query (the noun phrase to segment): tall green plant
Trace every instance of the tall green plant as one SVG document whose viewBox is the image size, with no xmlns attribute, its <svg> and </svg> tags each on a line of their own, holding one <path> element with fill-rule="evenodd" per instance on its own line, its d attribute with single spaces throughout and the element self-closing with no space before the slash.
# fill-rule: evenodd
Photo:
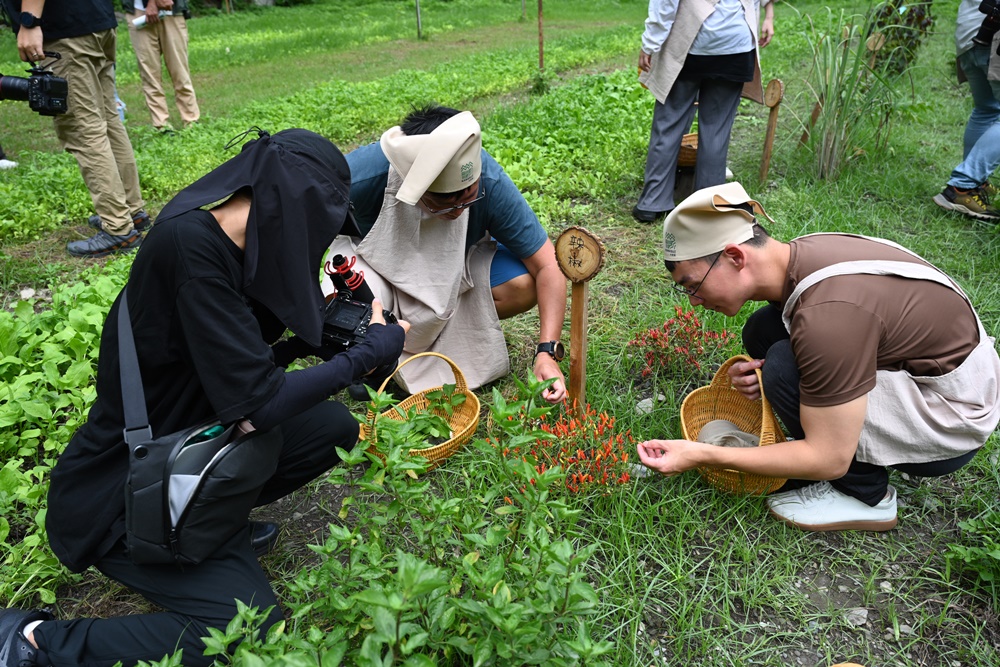
<svg viewBox="0 0 1000 667">
<path fill-rule="evenodd" d="M 876 59 L 875 54 L 885 45 L 879 35 L 872 30 L 871 17 L 851 16 L 842 11 L 839 18 L 828 31 L 819 31 L 809 16 L 809 31 L 807 39 L 812 53 L 812 67 L 805 83 L 811 97 L 812 113 L 808 120 L 802 123 L 804 130 L 803 141 L 814 154 L 816 174 L 819 179 L 835 179 L 843 168 L 852 158 L 868 153 L 878 153 L 886 147 L 897 96 L 893 83 L 887 74 L 888 59 Z"/>
</svg>

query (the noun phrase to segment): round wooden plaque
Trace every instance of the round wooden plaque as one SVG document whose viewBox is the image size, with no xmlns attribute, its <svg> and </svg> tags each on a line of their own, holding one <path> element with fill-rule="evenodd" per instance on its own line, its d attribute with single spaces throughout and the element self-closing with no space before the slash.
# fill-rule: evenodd
<svg viewBox="0 0 1000 667">
<path fill-rule="evenodd" d="M 777 79 L 772 79 L 767 85 L 764 94 L 764 102 L 767 107 L 775 107 L 783 98 L 783 84 L 781 80 Z"/>
<path fill-rule="evenodd" d="M 605 259 L 605 247 L 598 237 L 583 227 L 571 226 L 561 233 L 555 243 L 555 251 L 558 263 L 562 271 L 571 282 L 578 283 L 589 281 L 600 272 L 603 267 Z"/>
</svg>

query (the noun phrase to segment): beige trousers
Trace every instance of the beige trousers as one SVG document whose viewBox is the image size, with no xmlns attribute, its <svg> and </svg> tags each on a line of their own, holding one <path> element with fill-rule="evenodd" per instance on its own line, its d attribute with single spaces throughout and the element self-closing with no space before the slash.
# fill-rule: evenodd
<svg viewBox="0 0 1000 667">
<path fill-rule="evenodd" d="M 176 105 L 182 122 L 185 126 L 200 119 L 200 113 L 190 74 L 188 58 L 188 36 L 186 20 L 183 16 L 169 16 L 163 18 L 155 24 L 147 24 L 143 29 L 136 29 L 131 21 L 144 14 L 136 11 L 127 20 L 132 45 L 137 57 L 144 96 L 155 128 L 162 129 L 169 127 L 169 114 L 162 82 L 161 55 L 173 84 Z"/>
<path fill-rule="evenodd" d="M 110 29 L 82 36 L 46 41 L 43 47 L 48 51 L 57 51 L 63 56 L 52 64 L 53 72 L 68 81 L 67 113 L 53 117 L 55 131 L 64 149 L 75 157 L 103 227 L 109 234 L 122 235 L 132 231 L 131 214 L 142 210 L 145 205 L 140 192 L 138 172 L 132 146 L 117 111 L 114 98 L 114 73 L 116 38 L 115 30 Z"/>
</svg>

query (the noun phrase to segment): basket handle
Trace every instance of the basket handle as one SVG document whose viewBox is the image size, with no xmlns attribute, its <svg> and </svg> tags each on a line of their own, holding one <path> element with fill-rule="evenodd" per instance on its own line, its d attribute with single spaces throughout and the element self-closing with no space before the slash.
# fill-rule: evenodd
<svg viewBox="0 0 1000 667">
<path fill-rule="evenodd" d="M 449 364 L 455 378 L 456 391 L 466 392 L 468 389 L 467 383 L 463 373 L 453 360 L 442 354 L 435 352 L 424 352 L 413 355 L 398 365 L 394 371 L 385 379 L 379 389 L 379 392 L 383 392 L 392 378 L 407 364 L 416 359 L 426 357 L 437 357 L 443 360 Z"/>
<path fill-rule="evenodd" d="M 712 380 L 711 386 L 717 389 L 722 388 L 737 391 L 732 385 L 728 373 L 731 366 L 738 362 L 753 361 L 753 359 L 747 355 L 735 355 L 723 363 Z M 758 367 L 755 371 L 760 389 L 762 409 L 764 416 L 772 412 L 772 407 L 765 394 L 763 388 L 762 370 Z"/>
<path fill-rule="evenodd" d="M 728 371 L 735 363 L 740 362 L 753 361 L 748 355 L 735 355 L 724 362 L 720 367 L 713 378 L 710 386 L 717 388 L 731 388 L 731 381 L 728 375 Z M 761 379 L 760 369 L 756 369 L 759 382 Z"/>
</svg>

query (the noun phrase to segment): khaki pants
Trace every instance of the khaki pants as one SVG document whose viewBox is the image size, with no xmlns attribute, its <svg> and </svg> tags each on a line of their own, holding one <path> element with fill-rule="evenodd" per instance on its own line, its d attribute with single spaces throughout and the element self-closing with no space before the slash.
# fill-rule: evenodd
<svg viewBox="0 0 1000 667">
<path fill-rule="evenodd" d="M 162 83 L 161 54 L 173 83 L 176 103 L 182 122 L 185 126 L 198 120 L 200 113 L 190 74 L 187 49 L 188 37 L 185 17 L 181 16 L 169 16 L 163 18 L 155 24 L 147 24 L 143 29 L 136 29 L 131 21 L 144 14 L 136 11 L 128 20 L 129 33 L 137 58 L 145 101 L 151 114 L 153 127 L 163 129 L 169 126 L 169 114 Z"/>
<path fill-rule="evenodd" d="M 96 33 L 44 42 L 44 49 L 59 52 L 62 57 L 53 63 L 52 68 L 56 75 L 68 80 L 68 112 L 53 117 L 55 131 L 64 149 L 75 157 L 104 229 L 112 235 L 127 235 L 133 228 L 131 214 L 143 209 L 145 205 L 140 192 L 138 172 L 132 147 L 115 105 L 114 94 L 114 73 L 116 34 L 113 29 Z"/>
</svg>

